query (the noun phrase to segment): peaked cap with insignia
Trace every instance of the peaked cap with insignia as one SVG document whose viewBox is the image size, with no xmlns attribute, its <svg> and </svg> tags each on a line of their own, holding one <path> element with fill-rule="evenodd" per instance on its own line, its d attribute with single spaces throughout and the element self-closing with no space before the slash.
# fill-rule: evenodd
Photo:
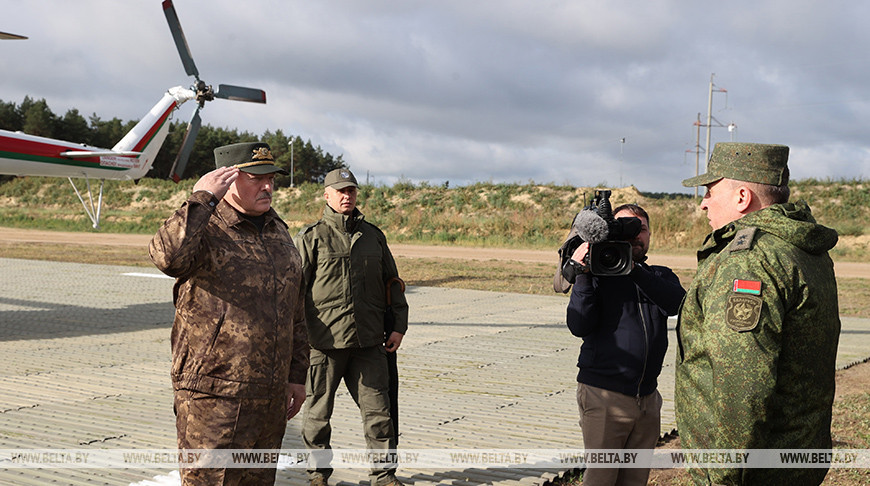
<svg viewBox="0 0 870 486">
<path fill-rule="evenodd" d="M 285 175 L 289 175 L 288 171 L 276 165 L 269 145 L 262 142 L 243 142 L 219 147 L 214 150 L 216 168 L 225 167 L 236 167 L 245 172 L 258 175 L 274 173 L 279 173 Z"/>
</svg>

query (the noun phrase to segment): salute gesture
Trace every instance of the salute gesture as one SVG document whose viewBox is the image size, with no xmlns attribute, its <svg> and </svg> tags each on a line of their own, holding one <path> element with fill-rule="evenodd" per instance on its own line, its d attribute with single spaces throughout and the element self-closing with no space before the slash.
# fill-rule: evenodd
<svg viewBox="0 0 870 486">
<path fill-rule="evenodd" d="M 238 176 L 239 172 L 238 168 L 231 166 L 227 166 L 218 168 L 202 176 L 197 182 L 194 187 L 194 192 L 202 190 L 209 192 L 219 200 L 223 199 L 229 188 Z"/>
</svg>

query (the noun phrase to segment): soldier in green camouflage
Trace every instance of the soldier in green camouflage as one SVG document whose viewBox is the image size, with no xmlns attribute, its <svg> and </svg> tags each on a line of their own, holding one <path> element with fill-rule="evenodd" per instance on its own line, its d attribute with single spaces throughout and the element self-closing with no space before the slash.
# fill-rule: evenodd
<svg viewBox="0 0 870 486">
<path fill-rule="evenodd" d="M 684 449 L 831 449 L 832 443 L 830 431 L 835 382 L 835 361 L 840 329 L 836 283 L 829 251 L 838 240 L 836 231 L 816 223 L 806 202 L 788 203 L 788 146 L 722 142 L 715 146 L 706 174 L 682 181 L 686 187 L 706 186 L 707 191 L 701 203 L 713 229 L 698 252 L 698 269 L 683 304 L 679 318 L 675 400 L 678 430 Z M 695 484 L 763 485 L 816 485 L 822 482 L 828 468 L 785 469 L 741 468 L 691 469 Z"/>
<path fill-rule="evenodd" d="M 305 398 L 304 384 L 308 363 L 308 345 L 301 280 L 302 261 L 285 224 L 270 206 L 275 173 L 287 173 L 277 166 L 266 143 L 241 143 L 214 149 L 217 169 L 200 178 L 188 200 L 166 221 L 153 238 L 149 248 L 152 261 L 163 273 L 176 278 L 173 294 L 176 311 L 171 337 L 172 359 L 171 377 L 175 394 L 174 406 L 179 449 L 280 449 L 287 421 L 299 411 Z M 260 468 L 182 468 L 183 485 L 274 484 L 275 467 Z"/>
</svg>

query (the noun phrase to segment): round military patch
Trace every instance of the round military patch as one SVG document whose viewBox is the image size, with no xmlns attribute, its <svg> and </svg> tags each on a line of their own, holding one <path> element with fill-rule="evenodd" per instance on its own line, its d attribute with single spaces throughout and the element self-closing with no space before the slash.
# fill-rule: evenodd
<svg viewBox="0 0 870 486">
<path fill-rule="evenodd" d="M 734 293 L 729 296 L 726 312 L 726 322 L 729 327 L 736 331 L 749 331 L 755 328 L 759 321 L 762 307 L 763 301 L 759 296 Z"/>
</svg>

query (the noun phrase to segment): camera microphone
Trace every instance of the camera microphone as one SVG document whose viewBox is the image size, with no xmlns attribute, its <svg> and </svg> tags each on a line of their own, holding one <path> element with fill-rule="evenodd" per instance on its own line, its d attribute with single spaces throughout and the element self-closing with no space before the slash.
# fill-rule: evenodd
<svg viewBox="0 0 870 486">
<path fill-rule="evenodd" d="M 576 215 L 572 224 L 580 238 L 584 241 L 589 243 L 590 245 L 608 240 L 609 230 L 608 224 L 594 209 L 584 209 Z"/>
<path fill-rule="evenodd" d="M 631 239 L 636 238 L 642 229 L 642 221 L 636 217 L 626 217 L 614 218 L 609 199 L 611 190 L 597 190 L 591 204 L 576 214 L 572 223 L 572 227 L 566 240 L 559 249 L 559 265 L 555 274 L 553 287 L 556 292 L 567 293 L 579 273 L 587 271 L 595 276 L 624 276 L 631 272 L 633 265 Z M 585 242 L 589 244 L 589 250 L 583 262 L 574 262 L 572 257 L 577 248 Z"/>
</svg>

